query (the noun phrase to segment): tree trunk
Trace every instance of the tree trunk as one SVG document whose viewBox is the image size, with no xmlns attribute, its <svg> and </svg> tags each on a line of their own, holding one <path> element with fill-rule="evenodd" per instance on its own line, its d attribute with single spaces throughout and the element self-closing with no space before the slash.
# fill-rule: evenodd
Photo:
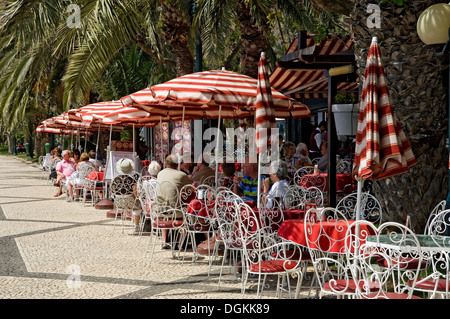
<svg viewBox="0 0 450 319">
<path fill-rule="evenodd" d="M 165 39 L 172 49 L 175 56 L 177 76 L 180 76 L 192 73 L 194 69 L 194 58 L 192 53 L 189 48 L 190 26 L 188 22 L 178 10 L 173 6 L 165 3 L 162 4 L 163 12 L 163 23 L 164 25 L 162 31 Z"/>
<path fill-rule="evenodd" d="M 446 147 L 446 140 L 448 129 L 448 115 L 445 96 L 447 91 L 444 87 L 442 74 L 443 62 L 441 58 L 435 56 L 436 48 L 425 45 L 419 38 L 416 29 L 416 22 L 422 12 L 431 5 L 440 1 L 422 0 L 406 1 L 407 8 L 394 6 L 388 3 L 380 6 L 381 20 L 381 28 L 369 28 L 367 22 L 370 13 L 366 13 L 367 5 L 372 1 L 362 0 L 356 3 L 354 10 L 348 20 L 354 41 L 358 73 L 362 80 L 368 51 L 373 36 L 377 37 L 380 48 L 393 107 L 411 144 L 412 150 L 418 162 L 409 172 L 373 183 L 372 190 L 383 206 L 383 221 L 393 221 L 405 223 L 406 217 L 410 215 L 413 229 L 417 232 L 423 232 L 426 221 L 433 207 L 447 196 L 448 168 L 448 151 Z"/>
<path fill-rule="evenodd" d="M 262 27 L 258 26 L 251 14 L 248 1 L 240 0 L 238 3 L 239 10 L 238 17 L 241 33 L 241 49 L 242 47 L 240 62 L 243 69 L 243 73 L 256 79 L 258 75 L 258 65 L 261 53 L 262 51 L 267 52 L 268 43 L 268 39 L 263 30 L 268 28 L 267 24 Z M 267 23 L 263 22 L 261 23 L 265 24 Z"/>
<path fill-rule="evenodd" d="M 13 154 L 14 154 L 15 143 L 14 142 L 14 134 L 9 132 L 7 133 L 8 149 L 8 153 Z"/>
</svg>

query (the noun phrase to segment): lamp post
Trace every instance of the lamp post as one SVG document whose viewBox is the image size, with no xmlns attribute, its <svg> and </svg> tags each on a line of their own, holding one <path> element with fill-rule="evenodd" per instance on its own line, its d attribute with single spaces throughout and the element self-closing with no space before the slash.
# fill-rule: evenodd
<svg viewBox="0 0 450 319">
<path fill-rule="evenodd" d="M 442 56 L 447 53 L 449 56 L 449 70 L 448 74 L 449 78 L 448 100 L 449 114 L 447 147 L 449 150 L 448 175 L 448 191 L 445 209 L 450 209 L 450 129 L 450 44 L 449 46 L 450 38 L 450 4 L 438 3 L 427 8 L 419 17 L 417 24 L 417 31 L 420 39 L 427 45 L 435 45 L 444 44 L 442 51 L 435 54 L 435 56 Z"/>
</svg>

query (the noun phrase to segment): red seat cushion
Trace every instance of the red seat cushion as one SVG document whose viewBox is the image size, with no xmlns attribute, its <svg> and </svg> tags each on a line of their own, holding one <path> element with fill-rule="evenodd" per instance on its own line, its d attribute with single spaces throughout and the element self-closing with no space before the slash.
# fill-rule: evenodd
<svg viewBox="0 0 450 319">
<path fill-rule="evenodd" d="M 153 227 L 162 228 L 171 228 L 178 227 L 182 226 L 184 221 L 182 219 L 178 220 L 169 220 L 159 219 L 153 221 Z"/>
<path fill-rule="evenodd" d="M 419 261 L 418 259 L 407 257 L 409 258 L 404 258 L 400 261 L 402 269 L 406 266 L 407 269 L 417 269 Z M 382 267 L 388 267 L 388 263 L 386 259 L 385 258 L 379 257 L 377 260 L 378 265 Z M 422 261 L 420 266 L 421 270 L 427 267 L 427 265 L 426 261 Z M 395 266 L 397 262 L 393 260 L 392 262 Z"/>
<path fill-rule="evenodd" d="M 209 224 L 195 223 L 197 224 L 192 224 L 188 225 L 188 230 L 192 231 L 203 232 L 209 231 L 211 227 L 210 224 Z"/>
<path fill-rule="evenodd" d="M 299 260 L 300 256 L 300 252 L 301 254 L 301 260 L 304 261 L 311 260 L 311 257 L 308 251 L 301 251 L 297 250 L 293 251 L 289 250 L 288 251 L 279 253 L 278 255 L 282 254 L 282 255 L 277 257 L 279 257 L 283 257 L 284 253 L 287 259 L 295 260 Z M 277 256 L 277 253 L 275 252 L 271 254 L 273 258 L 276 258 Z"/>
<path fill-rule="evenodd" d="M 419 289 L 430 290 L 434 290 L 435 285 L 437 284 L 437 291 L 441 291 L 445 292 L 447 289 L 447 283 L 446 279 L 440 278 L 437 283 L 435 279 L 429 279 L 422 282 L 418 282 L 422 279 L 418 278 L 415 287 Z M 411 286 L 413 282 L 410 280 L 409 282 L 408 280 L 408 285 Z"/>
<path fill-rule="evenodd" d="M 292 261 L 278 260 L 269 260 L 267 261 L 262 261 L 261 263 L 257 263 L 250 265 L 249 270 L 250 272 L 273 273 L 285 272 L 286 270 L 284 269 L 292 269 L 296 267 L 297 265 L 298 264 Z"/>
<path fill-rule="evenodd" d="M 375 293 L 369 295 L 368 298 L 380 299 L 406 299 L 408 298 L 408 294 L 402 294 L 390 292 L 389 292 L 382 295 L 381 295 L 377 298 L 377 294 Z M 419 297 L 412 294 L 411 299 L 423 299 Z"/>
</svg>

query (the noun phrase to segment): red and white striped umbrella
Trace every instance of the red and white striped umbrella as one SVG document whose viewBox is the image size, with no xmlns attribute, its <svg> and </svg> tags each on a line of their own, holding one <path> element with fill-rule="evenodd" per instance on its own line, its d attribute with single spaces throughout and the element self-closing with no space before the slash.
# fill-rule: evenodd
<svg viewBox="0 0 450 319">
<path fill-rule="evenodd" d="M 75 110 L 75 115 L 81 117 L 83 122 L 89 123 L 104 124 L 103 120 L 105 116 L 114 111 L 119 110 L 123 108 L 121 101 L 109 101 L 105 102 L 100 102 L 94 103 L 87 105 Z"/>
<path fill-rule="evenodd" d="M 221 118 L 245 117 L 252 116 L 255 110 L 257 80 L 248 76 L 225 70 L 212 70 L 188 74 L 134 93 L 122 98 L 123 106 L 132 106 L 146 111 L 153 115 L 177 116 L 182 113 L 183 105 L 186 113 L 192 112 L 192 116 L 214 118 L 218 118 L 220 113 Z M 310 116 L 310 110 L 306 105 L 285 96 L 272 88 L 272 93 L 275 109 L 275 116 L 286 118 L 291 115 L 297 118 Z"/>
<path fill-rule="evenodd" d="M 381 63 L 381 57 L 376 37 L 374 37 L 368 54 L 361 97 L 355 152 L 354 165 L 354 171 L 358 178 L 377 180 L 385 178 L 402 173 L 407 172 L 412 165 L 416 164 L 416 160 L 412 151 L 409 143 L 399 121 L 395 115 L 390 100 L 383 67 Z"/>
<path fill-rule="evenodd" d="M 112 112 L 103 117 L 103 121 L 105 124 L 130 125 L 134 125 L 137 127 L 143 127 L 141 126 L 151 127 L 161 122 L 176 121 L 182 121 L 182 115 L 180 114 L 176 117 L 157 115 L 150 114 L 149 112 L 133 107 L 122 107 L 122 108 Z M 193 119 L 192 114 L 188 112 L 184 115 L 186 120 Z"/>
<path fill-rule="evenodd" d="M 73 135 L 83 134 L 85 133 L 75 129 L 74 130 L 70 129 L 60 128 L 56 128 L 50 127 L 43 125 L 39 125 L 36 129 L 35 131 L 38 133 L 58 134 Z M 87 134 L 92 134 L 90 133 L 89 133 Z"/>
<path fill-rule="evenodd" d="M 379 48 L 376 37 L 373 37 L 369 51 L 364 75 L 359 114 L 358 127 L 356 138 L 354 165 L 353 173 L 358 181 L 357 202 L 356 219 L 360 219 L 362 185 L 366 179 L 377 180 L 407 172 L 416 162 L 413 152 L 391 105 Z"/>
<path fill-rule="evenodd" d="M 273 99 L 269 78 L 266 66 L 267 64 L 264 53 L 262 51 L 258 69 L 257 94 L 255 108 L 256 143 L 257 147 L 257 153 L 259 154 L 265 150 L 267 146 L 268 139 L 271 135 L 271 129 L 276 127 L 276 122 Z"/>
</svg>

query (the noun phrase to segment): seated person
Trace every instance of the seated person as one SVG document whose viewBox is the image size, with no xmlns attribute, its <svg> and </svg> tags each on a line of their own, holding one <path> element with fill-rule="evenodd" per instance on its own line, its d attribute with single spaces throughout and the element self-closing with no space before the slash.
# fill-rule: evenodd
<svg viewBox="0 0 450 319">
<path fill-rule="evenodd" d="M 132 160 L 128 158 L 121 158 L 116 163 L 116 170 L 119 174 L 113 180 L 111 186 L 111 191 L 114 196 L 114 201 L 120 201 L 120 207 L 122 208 L 131 210 L 133 218 L 134 226 L 133 230 L 128 234 L 135 235 L 139 234 L 139 222 L 141 218 L 142 209 L 138 198 L 137 187 L 138 175 L 132 175 L 134 171 L 134 164 Z"/>
<path fill-rule="evenodd" d="M 77 171 L 71 175 L 67 182 L 66 187 L 67 185 L 68 195 L 67 202 L 72 202 L 73 200 L 78 201 L 79 199 L 79 189 L 75 189 L 75 198 L 73 198 L 73 192 L 74 186 L 82 185 L 83 181 L 83 179 L 87 176 L 81 176 L 82 172 L 83 174 L 83 167 L 92 167 L 93 171 L 95 169 L 93 164 L 89 161 L 89 155 L 86 153 L 82 153 L 80 157 L 80 161 L 76 166 L 75 170 Z"/>
<path fill-rule="evenodd" d="M 233 192 L 238 195 L 243 196 L 244 201 L 248 201 L 253 203 L 257 203 L 258 191 L 258 165 L 256 161 L 250 158 L 246 158 L 245 162 L 242 166 L 244 175 L 242 180 L 239 180 L 236 176 L 234 179 L 234 183 Z M 266 177 L 261 176 L 262 181 Z"/>
<path fill-rule="evenodd" d="M 62 189 L 63 185 L 75 170 L 75 164 L 74 162 L 70 160 L 70 154 L 68 150 L 64 150 L 62 153 L 63 157 L 63 160 L 59 162 L 56 166 L 56 171 L 58 178 L 57 178 L 59 182 L 59 187 L 58 192 L 53 196 L 55 197 L 59 197 L 62 193 Z"/>
<path fill-rule="evenodd" d="M 287 177 L 287 168 L 285 162 L 281 161 L 276 161 L 271 163 L 270 168 L 270 179 L 266 177 L 263 181 L 263 193 L 262 204 L 267 208 L 273 208 L 274 204 L 272 199 L 276 199 L 280 204 L 289 187 L 289 184 L 286 179 Z M 270 182 L 273 182 L 272 186 L 270 186 Z"/>
<path fill-rule="evenodd" d="M 291 178 L 293 177 L 296 171 L 299 167 L 297 162 L 297 158 L 294 155 L 296 151 L 296 147 L 294 143 L 289 141 L 284 143 L 284 153 L 283 151 L 284 161 L 285 161 L 289 176 Z"/>
<path fill-rule="evenodd" d="M 192 180 L 192 174 L 194 167 L 194 163 L 193 158 L 189 153 L 185 153 L 182 157 L 182 161 L 180 165 L 180 171 L 183 172 Z"/>
<path fill-rule="evenodd" d="M 295 152 L 294 157 L 296 160 L 297 167 L 312 166 L 312 162 L 310 158 L 309 157 L 309 153 L 307 145 L 304 143 L 298 143 L 296 150 L 296 154 Z"/>
<path fill-rule="evenodd" d="M 318 162 L 317 163 L 320 172 L 326 173 L 328 168 L 328 155 L 327 142 L 323 142 L 321 146 L 321 152 L 322 156 Z"/>
<path fill-rule="evenodd" d="M 222 172 L 224 177 L 222 183 L 221 187 L 232 188 L 234 184 L 234 181 L 233 181 L 236 169 L 236 167 L 234 163 L 223 163 L 221 164 Z"/>
<path fill-rule="evenodd" d="M 183 219 L 183 215 L 181 210 L 181 206 L 178 194 L 183 186 L 192 183 L 188 176 L 185 173 L 178 170 L 179 156 L 171 154 L 166 157 L 165 168 L 158 173 L 157 178 L 158 184 L 156 188 L 156 201 L 157 205 L 163 205 L 172 208 L 178 209 L 174 216 L 177 219 Z M 167 241 L 168 228 L 162 231 L 163 242 L 164 240 L 163 249 L 169 249 L 171 248 Z M 167 214 L 162 211 L 158 213 L 160 218 L 166 218 Z M 175 188 L 169 186 L 173 183 Z M 171 183 L 163 183 L 168 181 Z M 159 186 L 164 185 L 164 188 Z"/>
<path fill-rule="evenodd" d="M 89 154 L 90 159 L 88 160 L 91 162 L 96 166 L 99 168 L 103 166 L 102 165 L 101 161 L 96 158 L 96 152 L 94 150 L 90 150 L 88 156 Z"/>
<path fill-rule="evenodd" d="M 208 155 L 204 153 L 201 157 L 197 163 L 197 166 L 193 169 L 192 176 L 192 180 L 198 184 L 199 185 L 203 183 L 206 178 L 213 176 L 215 177 L 215 170 L 210 167 L 209 166 L 208 161 L 209 157 Z"/>
</svg>

